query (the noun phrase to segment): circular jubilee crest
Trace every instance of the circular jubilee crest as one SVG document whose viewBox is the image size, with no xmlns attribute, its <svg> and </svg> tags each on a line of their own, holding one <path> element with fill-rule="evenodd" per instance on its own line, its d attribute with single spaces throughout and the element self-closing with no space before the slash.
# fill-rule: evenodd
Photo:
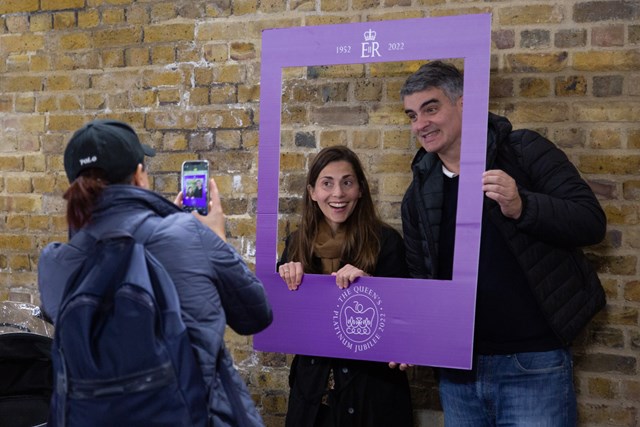
<svg viewBox="0 0 640 427">
<path fill-rule="evenodd" d="M 386 314 L 383 312 L 382 301 L 378 294 L 370 288 L 362 285 L 356 285 L 345 289 L 340 295 L 333 316 L 333 325 L 336 336 L 343 346 L 356 353 L 368 350 L 378 343 L 384 331 Z"/>
</svg>

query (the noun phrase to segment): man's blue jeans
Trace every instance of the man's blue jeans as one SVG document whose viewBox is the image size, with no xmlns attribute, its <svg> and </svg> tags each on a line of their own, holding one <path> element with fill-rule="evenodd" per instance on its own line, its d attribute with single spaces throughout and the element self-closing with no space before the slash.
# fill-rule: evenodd
<svg viewBox="0 0 640 427">
<path fill-rule="evenodd" d="M 494 427 L 498 426 L 537 427 L 575 427 L 577 420 L 576 398 L 573 383 L 573 373 L 571 353 L 565 349 L 544 352 L 535 352 L 504 355 L 478 355 L 475 361 L 475 368 L 473 372 L 445 369 L 439 369 L 440 381 L 440 397 L 443 408 L 446 427 Z"/>
</svg>

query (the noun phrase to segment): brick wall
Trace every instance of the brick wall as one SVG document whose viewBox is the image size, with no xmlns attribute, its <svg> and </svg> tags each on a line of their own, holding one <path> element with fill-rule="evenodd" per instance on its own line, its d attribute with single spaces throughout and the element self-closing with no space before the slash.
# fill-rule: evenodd
<svg viewBox="0 0 640 427">
<path fill-rule="evenodd" d="M 251 264 L 254 259 L 261 29 L 270 28 L 491 12 L 493 29 L 492 66 L 490 93 L 491 111 L 508 116 L 516 126 L 538 129 L 564 149 L 596 191 L 609 217 L 606 241 L 586 251 L 599 269 L 610 303 L 581 336 L 574 347 L 580 426 L 634 426 L 640 424 L 640 280 L 638 253 L 640 246 L 640 71 L 640 3 L 634 0 L 585 1 L 355 0 L 1 0 L 0 9 L 0 298 L 37 302 L 36 269 L 39 252 L 46 243 L 67 238 L 62 193 L 67 185 L 62 166 L 62 149 L 73 131 L 89 119 L 109 116 L 130 122 L 160 154 L 150 162 L 153 188 L 170 198 L 177 191 L 180 162 L 195 158 L 208 158 L 223 197 L 229 240 Z M 346 143 L 361 155 L 383 218 L 399 227 L 398 205 L 409 178 L 409 163 L 415 151 L 397 94 L 402 81 L 418 63 L 286 69 L 283 94 L 282 131 L 281 237 L 294 228 L 307 163 L 319 148 L 334 143 Z M 228 333 L 227 340 L 269 427 L 282 425 L 288 391 L 287 370 L 291 355 L 253 353 L 250 338 Z M 430 368 L 414 368 L 411 373 L 418 425 L 439 425 L 442 418 Z"/>
</svg>

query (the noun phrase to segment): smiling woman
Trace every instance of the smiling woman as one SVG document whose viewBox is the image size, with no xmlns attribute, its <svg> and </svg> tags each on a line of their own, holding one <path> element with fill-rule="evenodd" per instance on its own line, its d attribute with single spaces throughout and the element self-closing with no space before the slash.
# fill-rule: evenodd
<svg viewBox="0 0 640 427">
<path fill-rule="evenodd" d="M 311 199 L 317 203 L 333 233 L 338 232 L 339 227 L 349 218 L 362 195 L 359 184 L 356 178 L 352 165 L 347 161 L 335 161 L 325 166 L 320 173 L 317 179 L 313 185 L 309 184 L 311 188 L 307 187 L 310 194 Z"/>
<path fill-rule="evenodd" d="M 279 276 L 291 291 L 299 289 L 305 273 L 332 274 L 339 289 L 347 289 L 357 279 L 364 276 L 407 277 L 402 239 L 397 231 L 379 219 L 371 195 L 368 182 L 359 159 L 353 151 L 343 146 L 332 146 L 321 150 L 314 159 L 309 169 L 303 198 L 302 217 L 299 227 L 288 239 L 278 267 Z M 412 426 L 412 410 L 408 380 L 405 372 L 390 368 L 387 363 L 298 355 L 291 365 L 289 406 L 286 421 L 287 426 L 394 426 L 407 427 Z M 375 307 L 366 307 L 357 301 L 344 311 L 352 320 L 348 327 L 359 329 L 352 334 L 365 335 L 375 322 Z M 373 341 L 359 345 L 359 352 L 375 344 L 375 336 Z M 298 307 L 304 301 L 298 298 Z"/>
<path fill-rule="evenodd" d="M 309 273 L 326 274 L 335 273 L 337 286 L 345 289 L 356 277 L 373 274 L 381 246 L 379 234 L 381 228 L 391 228 L 379 219 L 362 165 L 356 154 L 345 146 L 333 146 L 321 150 L 313 160 L 307 176 L 302 209 L 301 222 L 296 232 L 292 234 L 295 238 L 289 239 L 285 252 L 287 257 L 298 261 L 279 267 L 291 272 L 285 279 L 290 289 L 296 290 L 301 283 L 303 271 Z M 314 253 L 314 246 L 323 253 L 326 249 L 321 243 L 329 240 L 340 240 L 336 254 L 319 264 L 319 260 L 324 258 Z M 359 267 L 361 273 L 348 272 L 339 269 L 346 259 Z M 399 272 L 404 273 L 404 261 L 402 257 L 399 262 L 402 267 Z M 402 274 L 388 277 L 403 277 L 407 274 Z"/>
</svg>

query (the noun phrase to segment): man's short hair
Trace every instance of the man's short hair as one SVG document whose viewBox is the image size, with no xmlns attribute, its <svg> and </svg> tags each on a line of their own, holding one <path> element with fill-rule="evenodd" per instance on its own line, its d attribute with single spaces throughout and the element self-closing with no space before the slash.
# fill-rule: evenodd
<svg viewBox="0 0 640 427">
<path fill-rule="evenodd" d="M 457 99 L 463 95 L 463 75 L 461 71 L 453 65 L 440 61 L 433 61 L 422 65 L 418 70 L 408 77 L 400 91 L 401 99 L 411 94 L 434 88 L 440 88 L 450 100 L 455 103 Z"/>
</svg>

